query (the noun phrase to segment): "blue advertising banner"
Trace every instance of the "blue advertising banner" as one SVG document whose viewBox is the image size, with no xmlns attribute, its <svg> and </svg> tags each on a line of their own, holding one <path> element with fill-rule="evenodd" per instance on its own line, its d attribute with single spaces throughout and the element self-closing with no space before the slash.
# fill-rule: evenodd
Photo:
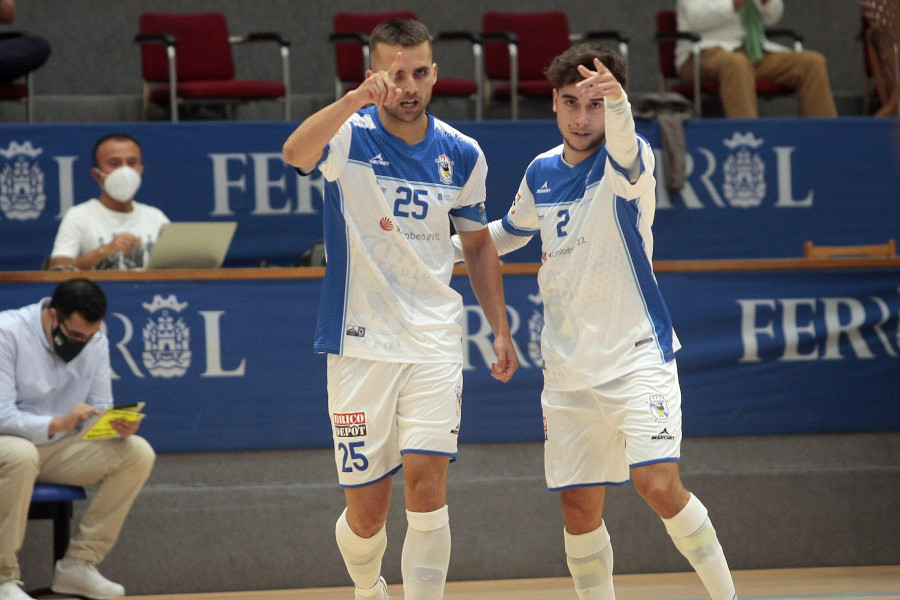
<svg viewBox="0 0 900 600">
<path fill-rule="evenodd" d="M 114 397 L 118 402 L 145 401 L 147 416 L 140 429 L 158 451 L 167 452 L 237 449 L 314 448 L 330 444 L 325 388 L 325 358 L 311 352 L 320 280 L 275 280 L 271 281 L 100 282 L 110 301 L 104 327 L 110 342 Z M 7 308 L 32 303 L 52 294 L 54 284 L 25 284 L 0 286 L 0 307 Z"/>
<path fill-rule="evenodd" d="M 90 173 L 93 144 L 103 135 L 117 129 L 137 137 L 143 148 L 145 172 L 137 200 L 160 207 L 174 221 L 238 221 L 238 227 L 225 266 L 294 265 L 309 246 L 322 238 L 322 177 L 301 177 L 281 161 L 281 146 L 295 124 L 276 122 L 188 122 L 176 123 L 78 124 L 0 124 L 0 271 L 37 270 L 52 247 L 61 215 L 71 206 L 97 196 L 100 188 Z M 686 186 L 678 192 L 667 191 L 657 124 L 639 120 L 637 129 L 657 149 L 656 259 L 756 258 L 801 256 L 803 243 L 807 238 L 821 244 L 879 243 L 900 236 L 900 178 L 894 142 L 894 124 L 888 119 L 845 118 L 826 119 L 695 120 L 687 124 Z M 480 142 L 489 163 L 487 212 L 490 219 L 502 218 L 513 199 L 525 168 L 537 154 L 561 143 L 554 119 L 534 121 L 459 122 L 454 125 Z M 541 254 L 536 242 L 506 257 L 510 262 L 538 262 Z"/>
<path fill-rule="evenodd" d="M 898 269 L 849 269 L 687 273 L 658 273 L 683 349 L 677 356 L 683 393 L 684 431 L 688 436 L 900 430 L 900 413 L 891 407 L 900 393 L 900 290 Z M 236 279 L 192 281 L 138 280 L 101 282 L 111 301 L 104 327 L 110 340 L 114 394 L 119 402 L 145 400 L 147 415 L 141 430 L 159 452 L 172 452 L 330 447 L 331 441 L 326 402 L 325 358 L 312 352 L 320 279 Z M 540 441 L 543 437 L 539 400 L 542 385 L 539 339 L 543 307 L 534 274 L 505 276 L 510 322 L 522 365 L 510 383 L 502 384 L 489 376 L 492 353 L 490 331 L 465 277 L 454 277 L 453 286 L 463 294 L 466 307 L 462 442 Z M 54 283 L 7 283 L 0 287 L 0 309 L 24 306 L 51 294 Z"/>
<path fill-rule="evenodd" d="M 664 185 L 658 185 L 655 230 L 655 258 L 665 260 L 802 257 L 804 240 L 826 245 L 881 243 L 900 236 L 900 155 L 896 150 L 900 121 L 860 118 L 829 119 L 770 119 L 748 120 L 710 119 L 690 122 L 685 126 L 688 146 L 686 186 L 676 194 L 668 194 Z M 663 179 L 657 170 L 658 183 Z"/>
<path fill-rule="evenodd" d="M 685 433 L 691 435 L 805 433 L 900 430 L 900 418 L 890 407 L 900 394 L 900 273 L 893 269 L 825 270 L 803 270 L 659 274 L 659 280 L 683 348 L 677 355 L 684 397 Z"/>
<path fill-rule="evenodd" d="M 36 270 L 51 250 L 61 216 L 71 205 L 99 196 L 99 185 L 91 175 L 93 147 L 97 139 L 112 131 L 122 131 L 135 137 L 141 144 L 145 169 L 136 200 L 161 208 L 172 221 L 238 221 L 238 226 L 225 266 L 256 266 L 261 260 L 271 264 L 295 264 L 312 242 L 322 238 L 320 177 L 301 178 L 283 163 L 280 147 L 292 129 L 288 123 L 252 123 L 232 124 L 197 122 L 175 124 L 156 123 L 45 125 L 0 126 L 0 238 L 4 243 L 0 256 L 0 270 Z"/>
</svg>

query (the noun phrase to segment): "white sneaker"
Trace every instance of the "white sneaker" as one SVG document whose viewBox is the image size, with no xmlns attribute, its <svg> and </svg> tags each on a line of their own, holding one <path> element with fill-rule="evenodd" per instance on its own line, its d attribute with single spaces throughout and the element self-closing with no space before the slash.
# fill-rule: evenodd
<svg viewBox="0 0 900 600">
<path fill-rule="evenodd" d="M 14 580 L 10 580 L 0 584 L 0 600 L 34 600 L 31 596 L 24 592 L 21 587 L 21 582 Z"/>
<path fill-rule="evenodd" d="M 369 590 L 361 590 L 360 588 L 356 588 L 355 595 L 356 600 L 389 600 L 386 582 L 383 577 L 380 577 L 378 583 Z"/>
<path fill-rule="evenodd" d="M 63 559 L 56 562 L 51 589 L 54 593 L 63 595 L 68 594 L 82 596 L 96 600 L 104 600 L 124 596 L 125 591 L 123 586 L 107 579 L 99 573 L 94 565 L 86 561 L 67 559 Z"/>
</svg>

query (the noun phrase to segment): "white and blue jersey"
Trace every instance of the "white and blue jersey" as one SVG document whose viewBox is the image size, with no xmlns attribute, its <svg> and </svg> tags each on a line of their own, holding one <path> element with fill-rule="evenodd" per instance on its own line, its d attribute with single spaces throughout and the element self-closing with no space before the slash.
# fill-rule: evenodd
<svg viewBox="0 0 900 600">
<path fill-rule="evenodd" d="M 546 389 L 562 391 L 590 388 L 645 366 L 670 361 L 680 346 L 652 269 L 653 239 L 651 229 L 655 211 L 654 155 L 647 141 L 639 137 L 640 173 L 633 184 L 625 172 L 608 157 L 605 146 L 574 167 L 563 160 L 563 145 L 537 156 L 527 168 L 515 201 L 501 223 L 510 234 L 528 236 L 540 234 L 542 242 L 542 266 L 537 276 L 544 304 L 544 324 L 541 341 Z"/>
<path fill-rule="evenodd" d="M 391 362 L 462 362 L 461 326 L 462 298 L 449 286 L 453 265 L 450 220 L 460 232 L 486 228 L 484 206 L 487 165 L 478 143 L 430 115 L 427 136 L 413 147 L 384 130 L 375 107 L 367 107 L 348 119 L 330 142 L 317 166 L 325 178 L 324 223 L 327 266 L 321 295 L 315 344 L 316 351 Z"/>
</svg>

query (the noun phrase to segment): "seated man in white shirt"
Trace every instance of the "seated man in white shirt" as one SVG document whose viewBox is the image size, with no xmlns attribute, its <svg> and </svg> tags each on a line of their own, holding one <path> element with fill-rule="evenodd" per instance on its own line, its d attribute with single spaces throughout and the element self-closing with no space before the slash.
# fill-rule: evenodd
<svg viewBox="0 0 900 600">
<path fill-rule="evenodd" d="M 122 133 L 111 133 L 101 138 L 94 147 L 92 175 L 101 186 L 100 197 L 71 207 L 63 216 L 50 257 L 48 268 L 105 269 L 129 269 L 144 268 L 161 226 L 170 221 L 160 209 L 134 201 L 134 197 L 141 183 L 141 176 L 144 170 L 140 145 L 132 136 Z"/>
</svg>

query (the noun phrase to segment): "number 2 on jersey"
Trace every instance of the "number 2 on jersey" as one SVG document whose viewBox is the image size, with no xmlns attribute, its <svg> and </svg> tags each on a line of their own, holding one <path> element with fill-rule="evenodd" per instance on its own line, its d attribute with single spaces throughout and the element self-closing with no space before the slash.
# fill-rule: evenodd
<svg viewBox="0 0 900 600">
<path fill-rule="evenodd" d="M 398 196 L 395 200 L 394 205 L 394 215 L 398 217 L 406 218 L 411 216 L 416 219 L 426 219 L 428 208 L 427 198 L 428 192 L 422 189 L 414 190 L 404 186 L 400 186 L 396 191 Z"/>
<path fill-rule="evenodd" d="M 566 225 L 569 223 L 570 217 L 568 209 L 563 209 L 558 212 L 559 220 L 557 224 L 557 234 L 559 238 L 564 237 L 569 234 L 565 230 Z"/>
</svg>

